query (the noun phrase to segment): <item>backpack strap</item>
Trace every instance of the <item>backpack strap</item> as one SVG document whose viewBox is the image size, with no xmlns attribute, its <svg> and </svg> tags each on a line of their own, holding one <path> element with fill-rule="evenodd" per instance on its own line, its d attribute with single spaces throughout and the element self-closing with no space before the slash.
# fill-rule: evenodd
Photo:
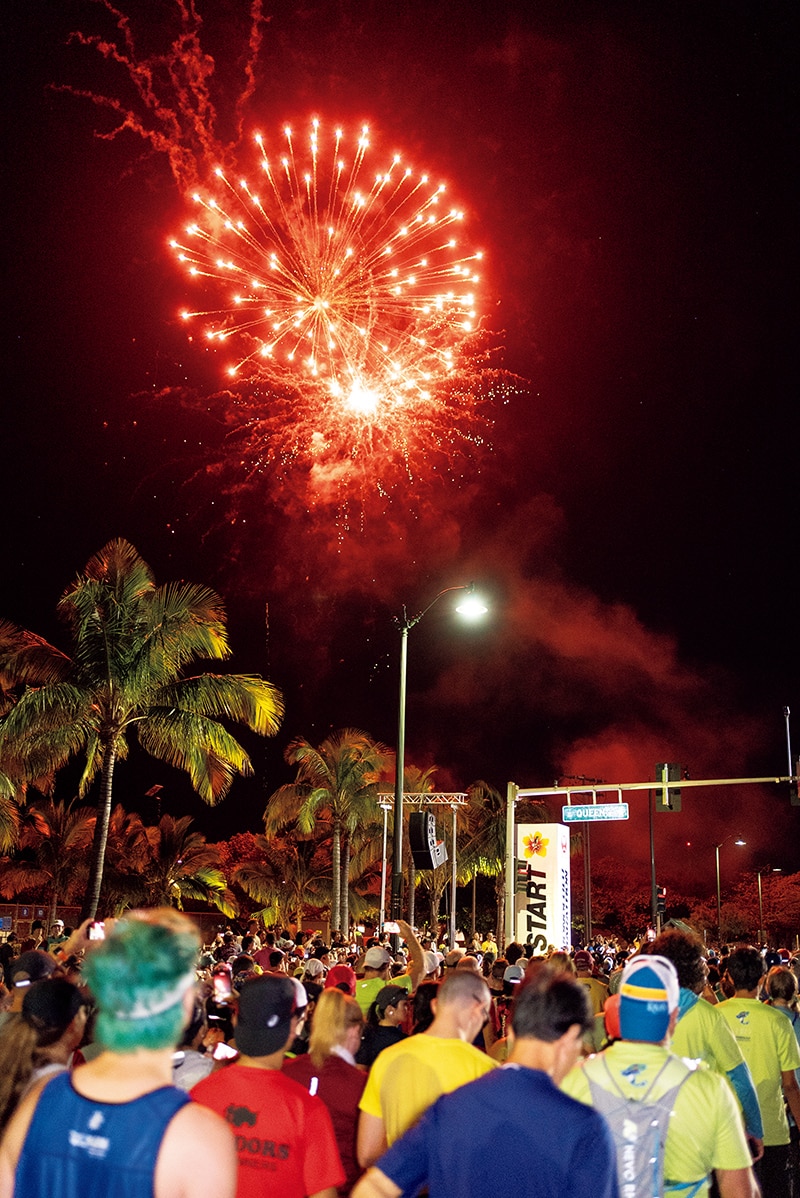
<svg viewBox="0 0 800 1198">
<path fill-rule="evenodd" d="M 631 1097 L 623 1091 L 610 1069 L 604 1053 L 585 1062 L 584 1069 L 590 1087 L 592 1104 L 607 1119 L 615 1142 L 620 1192 L 626 1198 L 660 1198 L 665 1194 L 680 1194 L 682 1198 L 693 1198 L 707 1180 L 705 1176 L 696 1182 L 664 1184 L 664 1159 L 666 1135 L 678 1092 L 693 1070 L 682 1060 L 673 1056 L 668 1056 L 642 1095 Z M 667 1071 L 675 1078 L 675 1083 L 656 1100 L 650 1096 Z"/>
</svg>

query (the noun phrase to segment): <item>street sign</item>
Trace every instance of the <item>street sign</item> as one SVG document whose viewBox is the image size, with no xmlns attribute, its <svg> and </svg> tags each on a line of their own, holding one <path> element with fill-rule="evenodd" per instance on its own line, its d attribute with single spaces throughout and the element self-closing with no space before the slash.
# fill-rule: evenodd
<svg viewBox="0 0 800 1198">
<path fill-rule="evenodd" d="M 562 806 L 562 818 L 564 823 L 616 821 L 614 820 L 627 820 L 629 816 L 629 807 L 627 803 L 616 803 L 577 805 Z"/>
</svg>

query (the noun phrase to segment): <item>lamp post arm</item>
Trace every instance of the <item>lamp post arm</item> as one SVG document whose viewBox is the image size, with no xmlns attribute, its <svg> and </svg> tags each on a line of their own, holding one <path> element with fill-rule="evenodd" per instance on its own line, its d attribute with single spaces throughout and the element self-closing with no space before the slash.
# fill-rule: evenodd
<svg viewBox="0 0 800 1198">
<path fill-rule="evenodd" d="M 469 584 L 447 587 L 440 591 L 425 608 L 412 617 L 408 617 L 406 609 L 404 606 L 402 617 L 397 616 L 393 618 L 395 623 L 401 630 L 407 630 L 414 627 L 435 604 L 446 594 L 458 591 L 465 591 L 472 594 L 474 587 L 474 582 Z"/>
</svg>

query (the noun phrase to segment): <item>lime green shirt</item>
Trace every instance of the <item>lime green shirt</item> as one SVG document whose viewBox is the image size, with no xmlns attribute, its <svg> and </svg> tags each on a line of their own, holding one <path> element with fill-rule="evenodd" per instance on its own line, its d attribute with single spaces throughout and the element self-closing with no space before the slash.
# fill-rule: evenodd
<svg viewBox="0 0 800 1198">
<path fill-rule="evenodd" d="M 719 1004 L 718 1008 L 731 1029 L 748 1065 L 755 1085 L 764 1128 L 764 1144 L 771 1147 L 790 1143 L 790 1136 L 783 1098 L 782 1072 L 800 1068 L 800 1051 L 790 1023 L 779 1011 L 755 999 L 745 998 L 733 998 Z"/>
<path fill-rule="evenodd" d="M 751 1158 L 743 1128 L 742 1118 L 732 1091 L 726 1081 L 710 1069 L 700 1066 L 688 1078 L 679 1090 L 665 1143 L 664 1175 L 666 1183 L 697 1183 L 714 1169 L 736 1170 L 751 1167 Z M 661 1045 L 622 1040 L 615 1042 L 602 1054 L 620 1091 L 634 1100 L 647 1092 L 670 1053 Z M 591 1106 L 589 1081 L 584 1066 L 599 1062 L 597 1057 L 589 1057 L 586 1063 L 576 1066 L 562 1082 L 561 1088 L 574 1098 Z M 652 1090 L 652 1097 L 659 1098 L 676 1084 L 667 1071 Z M 593 1070 L 593 1078 L 602 1085 L 605 1070 Z M 698 1198 L 704 1198 L 710 1190 L 707 1183 L 697 1191 Z"/>
<path fill-rule="evenodd" d="M 383 988 L 390 985 L 403 987 L 410 993 L 412 989 L 412 977 L 407 974 L 403 974 L 388 981 L 380 977 L 358 980 L 356 984 L 355 997 L 364 1016 L 366 1016 L 372 1003 Z"/>
<path fill-rule="evenodd" d="M 730 1028 L 719 1007 L 700 998 L 678 1021 L 670 1043 L 670 1050 L 682 1058 L 701 1060 L 719 1074 L 725 1075 L 743 1063 L 743 1055 Z"/>
</svg>

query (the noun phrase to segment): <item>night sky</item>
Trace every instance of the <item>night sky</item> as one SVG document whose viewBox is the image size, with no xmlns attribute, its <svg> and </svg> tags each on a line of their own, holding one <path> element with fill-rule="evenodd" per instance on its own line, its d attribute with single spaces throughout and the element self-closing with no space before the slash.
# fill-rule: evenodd
<svg viewBox="0 0 800 1198">
<path fill-rule="evenodd" d="M 182 779 L 154 761 L 120 768 L 117 797 L 146 813 L 145 789 L 162 781 L 170 809 L 195 814 L 212 837 L 259 826 L 266 795 L 290 776 L 281 752 L 296 734 L 318 742 L 332 729 L 355 725 L 390 745 L 395 741 L 399 638 L 391 616 L 424 608 L 440 589 L 474 580 L 492 608 L 482 625 L 459 626 L 444 598 L 410 634 L 407 761 L 438 766 L 441 789 L 462 789 L 479 777 L 495 785 L 547 786 L 564 774 L 644 782 L 658 760 L 680 762 L 694 779 L 786 774 L 785 704 L 799 712 L 797 634 L 797 493 L 794 344 L 796 192 L 791 184 L 796 112 L 793 5 L 787 3 L 502 3 L 266 2 L 256 87 L 244 110 L 243 135 L 319 118 L 353 128 L 368 122 L 374 142 L 441 176 L 468 214 L 469 240 L 486 251 L 482 315 L 503 347 L 502 366 L 527 382 L 487 407 L 489 444 L 468 449 L 443 478 L 417 459 L 414 482 L 342 512 L 309 496 L 301 479 L 237 475 L 237 445 L 219 401 L 221 359 L 188 339 L 178 315 L 187 287 L 166 246 L 188 209 L 165 158 L 130 131 L 106 141 L 115 117 L 66 87 L 137 103 L 124 70 L 69 34 L 119 36 L 110 12 L 89 0 L 6 0 L 0 16 L 8 93 L 4 125 L 6 298 L 2 435 L 4 523 L 0 615 L 65 644 L 53 612 L 60 593 L 93 552 L 114 536 L 132 540 L 162 582 L 181 577 L 213 585 L 228 601 L 235 668 L 266 673 L 287 695 L 286 722 L 274 742 L 253 747 L 259 779 L 240 783 L 212 817 Z M 657 817 L 659 872 L 713 888 L 714 844 L 741 833 L 747 849 L 722 849 L 725 874 L 769 864 L 800 870 L 800 808 L 790 808 L 786 787 L 686 791 L 682 814 Z M 197 0 L 221 131 L 229 140 L 248 36 L 248 0 Z M 593 833 L 593 851 L 641 863 L 648 888 L 645 799 L 631 798 L 632 820 Z M 165 54 L 177 29 L 178 4 L 125 3 L 142 55 Z"/>
</svg>

